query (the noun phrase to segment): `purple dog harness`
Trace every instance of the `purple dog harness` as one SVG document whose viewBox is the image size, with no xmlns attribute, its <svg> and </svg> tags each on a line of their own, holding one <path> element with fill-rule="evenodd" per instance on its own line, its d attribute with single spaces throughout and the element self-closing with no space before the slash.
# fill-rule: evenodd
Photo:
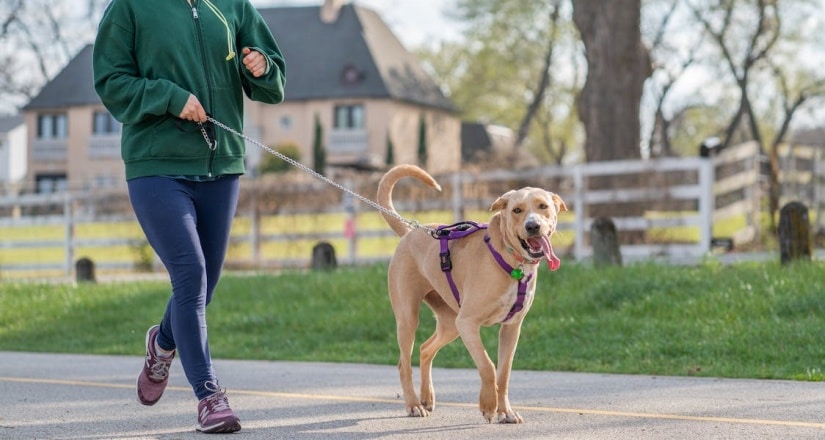
<svg viewBox="0 0 825 440">
<path fill-rule="evenodd" d="M 453 294 L 460 308 L 461 302 L 459 292 L 451 273 L 452 265 L 448 242 L 455 239 L 463 238 L 483 229 L 487 229 L 487 224 L 466 221 L 448 225 L 442 225 L 432 232 L 432 236 L 440 241 L 440 250 L 439 254 L 441 269 L 445 274 Z M 514 304 L 502 322 L 506 322 L 516 313 L 523 309 L 528 285 L 534 274 L 525 277 L 521 268 L 514 268 L 509 265 L 490 243 L 489 235 L 485 234 L 484 240 L 494 258 L 502 269 L 518 282 L 517 298 Z"/>
</svg>

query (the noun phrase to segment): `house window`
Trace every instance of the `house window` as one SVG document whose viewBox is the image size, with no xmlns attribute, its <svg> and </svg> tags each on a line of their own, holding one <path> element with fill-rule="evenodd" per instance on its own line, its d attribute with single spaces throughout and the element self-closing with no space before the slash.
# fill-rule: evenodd
<svg viewBox="0 0 825 440">
<path fill-rule="evenodd" d="M 359 104 L 354 105 L 339 105 L 335 106 L 334 123 L 334 129 L 339 130 L 361 130 L 365 128 L 365 113 L 363 105 Z"/>
<path fill-rule="evenodd" d="M 68 135 L 68 131 L 67 118 L 66 114 L 39 114 L 37 122 L 37 135 L 38 139 L 65 139 Z"/>
<path fill-rule="evenodd" d="M 289 130 L 292 126 L 292 118 L 289 116 L 282 116 L 279 121 L 280 125 L 280 127 L 284 130 Z"/>
<path fill-rule="evenodd" d="M 64 191 L 68 188 L 67 182 L 67 178 L 65 174 L 42 174 L 37 176 L 36 177 L 36 182 L 37 192 L 43 194 L 55 193 Z"/>
<path fill-rule="evenodd" d="M 117 187 L 122 180 L 116 177 L 108 175 L 98 175 L 94 177 L 94 184 L 99 188 L 108 188 Z"/>
<path fill-rule="evenodd" d="M 93 119 L 93 134 L 98 136 L 105 135 L 119 134 L 121 131 L 121 125 L 110 113 L 103 111 L 95 111 Z"/>
</svg>

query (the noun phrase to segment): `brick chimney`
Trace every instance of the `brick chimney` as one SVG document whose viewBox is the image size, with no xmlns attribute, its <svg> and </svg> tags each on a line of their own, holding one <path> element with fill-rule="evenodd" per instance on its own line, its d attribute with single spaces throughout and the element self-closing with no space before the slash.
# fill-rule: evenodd
<svg viewBox="0 0 825 440">
<path fill-rule="evenodd" d="M 324 0 L 324 3 L 320 11 L 320 17 L 323 23 L 332 23 L 336 21 L 338 17 L 340 9 L 346 2 L 346 0 Z"/>
</svg>

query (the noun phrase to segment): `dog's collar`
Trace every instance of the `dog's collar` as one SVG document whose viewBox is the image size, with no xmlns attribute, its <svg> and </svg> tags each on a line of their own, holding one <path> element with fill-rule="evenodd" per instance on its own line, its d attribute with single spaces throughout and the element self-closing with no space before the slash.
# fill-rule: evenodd
<svg viewBox="0 0 825 440">
<path fill-rule="evenodd" d="M 529 261 L 520 256 L 516 259 L 519 263 L 518 267 L 514 268 L 507 263 L 499 252 L 495 250 L 491 242 L 489 235 L 485 234 L 484 240 L 489 250 L 501 268 L 507 272 L 514 279 L 520 281 L 525 277 L 522 268 L 525 261 Z M 538 260 L 535 263 L 531 262 L 528 264 L 537 264 Z M 530 274 L 527 280 L 528 282 L 532 274 Z M 515 255 L 509 248 L 507 249 Z"/>
</svg>

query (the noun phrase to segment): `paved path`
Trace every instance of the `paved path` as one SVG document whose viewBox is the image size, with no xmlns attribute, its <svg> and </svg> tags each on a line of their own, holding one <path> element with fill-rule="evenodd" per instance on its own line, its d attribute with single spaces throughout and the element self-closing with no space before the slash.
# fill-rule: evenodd
<svg viewBox="0 0 825 440">
<path fill-rule="evenodd" d="M 438 401 L 436 411 L 426 419 L 405 417 L 395 367 L 371 365 L 217 360 L 216 366 L 234 409 L 241 419 L 243 429 L 230 438 L 247 439 L 448 439 L 520 439 L 825 439 L 825 383 L 743 380 L 515 371 L 511 383 L 511 402 L 526 421 L 520 425 L 486 424 L 477 409 L 478 377 L 474 369 L 435 369 L 434 377 Z M 196 403 L 178 362 L 173 365 L 170 389 L 155 407 L 142 407 L 135 398 L 134 382 L 142 357 L 41 354 L 0 352 L 0 439 L 205 439 L 194 430 Z"/>
</svg>

